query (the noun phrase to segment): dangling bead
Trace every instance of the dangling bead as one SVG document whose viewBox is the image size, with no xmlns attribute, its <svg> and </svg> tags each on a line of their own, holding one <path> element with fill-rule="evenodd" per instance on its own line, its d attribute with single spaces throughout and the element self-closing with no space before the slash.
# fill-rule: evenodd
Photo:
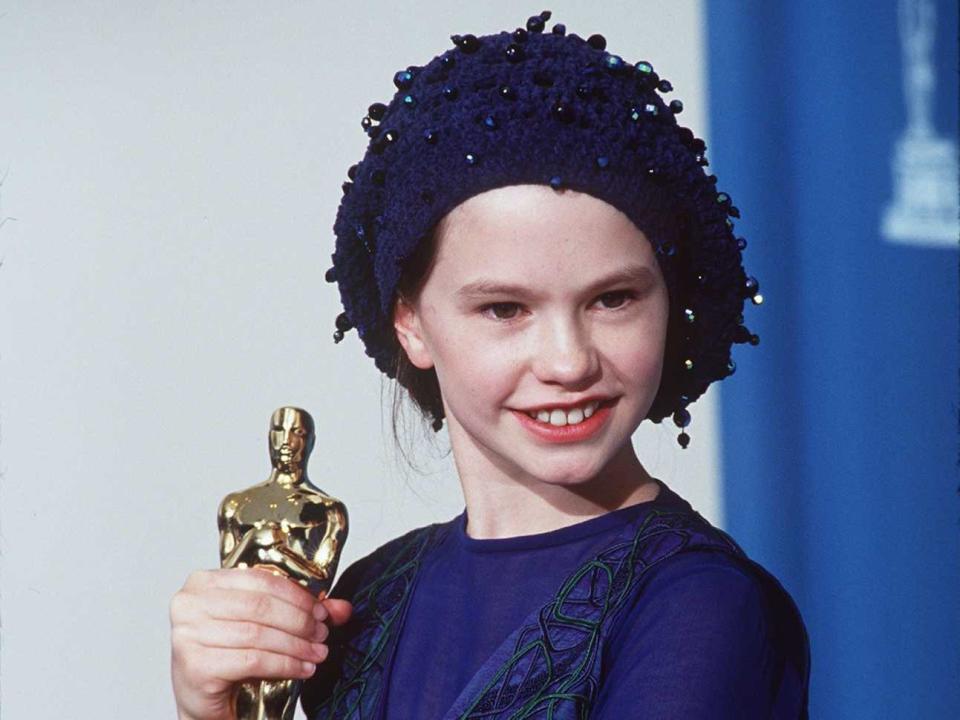
<svg viewBox="0 0 960 720">
<path fill-rule="evenodd" d="M 691 323 L 695 322 L 695 315 L 692 309 L 687 308 L 683 310 L 686 322 Z"/>
<path fill-rule="evenodd" d="M 678 436 L 678 442 L 684 450 L 688 447 L 690 440 L 690 436 L 685 432 L 681 432 Z"/>
<path fill-rule="evenodd" d="M 344 337 L 344 333 L 338 329 L 333 333 L 333 338 L 335 343 L 338 343 L 342 341 Z"/>
<path fill-rule="evenodd" d="M 758 334 L 751 334 L 749 341 L 749 342 L 752 346 L 756 346 L 759 344 L 760 338 Z"/>
<path fill-rule="evenodd" d="M 526 28 L 529 32 L 540 33 L 543 31 L 545 22 L 541 16 L 531 16 L 526 23 Z"/>
<path fill-rule="evenodd" d="M 742 251 L 743 250 L 747 247 L 747 243 L 746 239 L 741 237 L 742 238 L 738 238 L 737 243 L 738 249 Z"/>
<path fill-rule="evenodd" d="M 690 424 L 691 418 L 689 411 L 685 409 L 677 409 L 673 415 L 673 420 L 676 426 L 681 428 L 685 428 Z"/>
<path fill-rule="evenodd" d="M 336 268 L 331 266 L 325 273 L 324 278 L 326 282 L 331 283 L 336 282 Z"/>
<path fill-rule="evenodd" d="M 669 108 L 674 114 L 678 114 L 682 112 L 684 107 L 682 101 L 675 99 L 670 102 Z"/>
<path fill-rule="evenodd" d="M 512 33 L 512 37 L 515 42 L 520 43 L 526 42 L 528 39 L 528 31 L 522 28 L 518 28 Z"/>
<path fill-rule="evenodd" d="M 335 319 L 335 324 L 338 331 L 345 332 L 350 330 L 353 326 L 345 312 L 341 312 Z"/>
<path fill-rule="evenodd" d="M 683 365 L 686 370 L 692 370 L 694 366 L 694 364 L 693 360 L 688 358 L 683 361 Z"/>
<path fill-rule="evenodd" d="M 669 80 L 661 79 L 658 85 L 658 89 L 663 93 L 668 93 L 672 91 L 673 87 Z"/>
<path fill-rule="evenodd" d="M 550 180 L 550 186 L 555 190 L 559 190 L 563 184 L 561 176 L 553 176 Z"/>
<path fill-rule="evenodd" d="M 375 102 L 368 107 L 368 113 L 369 117 L 378 122 L 382 119 L 388 107 L 383 103 L 379 102 Z"/>
<path fill-rule="evenodd" d="M 564 24 L 557 23 L 552 26 L 552 33 L 556 35 L 560 35 L 562 36 L 566 34 L 566 28 Z"/>
<path fill-rule="evenodd" d="M 759 293 L 758 293 L 752 297 L 752 301 L 754 305 L 761 305 L 763 302 L 763 296 Z"/>
</svg>

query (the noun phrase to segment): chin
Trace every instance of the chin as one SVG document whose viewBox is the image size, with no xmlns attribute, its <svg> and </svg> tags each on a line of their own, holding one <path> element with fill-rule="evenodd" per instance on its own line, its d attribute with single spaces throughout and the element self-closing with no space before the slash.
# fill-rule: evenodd
<svg viewBox="0 0 960 720">
<path fill-rule="evenodd" d="M 530 464 L 526 469 L 528 474 L 539 482 L 546 484 L 568 486 L 578 485 L 590 482 L 602 472 L 607 463 L 601 462 L 599 458 L 585 458 L 581 460 L 557 458 L 553 461 L 543 461 Z"/>
</svg>

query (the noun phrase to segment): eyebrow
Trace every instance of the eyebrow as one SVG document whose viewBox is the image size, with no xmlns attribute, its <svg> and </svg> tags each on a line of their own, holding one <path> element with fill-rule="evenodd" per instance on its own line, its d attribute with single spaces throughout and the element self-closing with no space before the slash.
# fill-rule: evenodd
<svg viewBox="0 0 960 720">
<path fill-rule="evenodd" d="M 527 287 L 522 285 L 495 282 L 490 280 L 481 279 L 466 284 L 454 293 L 458 298 L 469 299 L 476 299 L 491 296 L 508 296 L 522 298 L 527 298 L 538 294 Z M 620 284 L 630 284 L 645 281 L 653 278 L 653 272 L 648 266 L 640 265 L 629 265 L 591 283 L 586 289 L 586 293 L 592 293 L 604 287 Z"/>
</svg>

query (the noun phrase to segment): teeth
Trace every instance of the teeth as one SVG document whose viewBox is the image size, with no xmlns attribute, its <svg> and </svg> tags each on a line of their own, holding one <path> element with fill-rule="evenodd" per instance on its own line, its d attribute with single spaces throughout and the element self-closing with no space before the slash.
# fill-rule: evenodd
<svg viewBox="0 0 960 720">
<path fill-rule="evenodd" d="M 561 426 L 577 424 L 592 416 L 599 405 L 599 401 L 593 401 L 580 408 L 573 408 L 567 411 L 561 409 L 547 410 L 541 410 L 536 413 L 528 413 L 531 417 L 536 419 L 541 422 L 550 424 L 556 426 Z"/>
</svg>

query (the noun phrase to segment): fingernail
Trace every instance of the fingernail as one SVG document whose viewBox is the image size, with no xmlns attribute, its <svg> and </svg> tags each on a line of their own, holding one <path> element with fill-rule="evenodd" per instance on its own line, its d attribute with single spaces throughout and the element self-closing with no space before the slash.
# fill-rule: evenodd
<svg viewBox="0 0 960 720">
<path fill-rule="evenodd" d="M 316 619 L 320 621 L 325 620 L 328 616 L 328 611 L 322 603 L 316 603 L 313 608 L 313 615 Z"/>
<path fill-rule="evenodd" d="M 302 664 L 304 672 L 310 673 L 314 673 L 316 669 L 316 664 L 304 660 Z"/>
</svg>

